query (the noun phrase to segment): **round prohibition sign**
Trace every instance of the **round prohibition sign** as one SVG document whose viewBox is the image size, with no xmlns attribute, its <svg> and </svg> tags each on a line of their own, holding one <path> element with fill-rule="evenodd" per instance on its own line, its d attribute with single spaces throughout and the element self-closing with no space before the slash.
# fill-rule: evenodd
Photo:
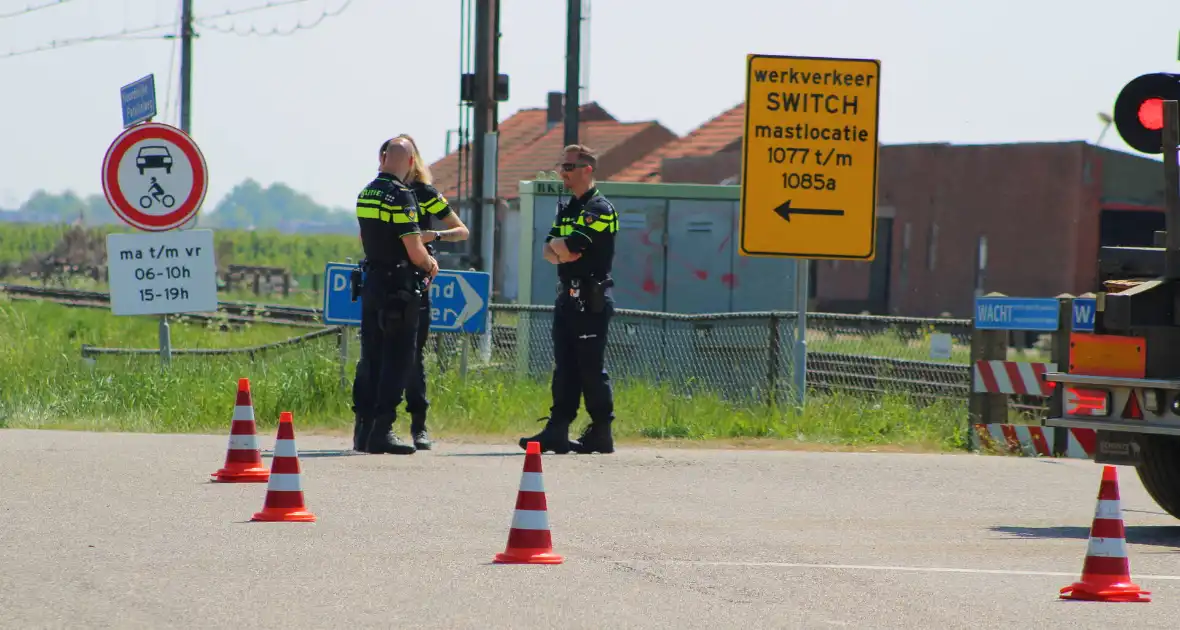
<svg viewBox="0 0 1180 630">
<path fill-rule="evenodd" d="M 167 231 L 185 224 L 196 214 L 205 197 L 208 180 L 207 167 L 204 157 L 196 143 L 184 131 L 169 125 L 149 122 L 135 125 L 124 130 L 110 145 L 104 157 L 101 176 L 104 195 L 116 214 L 130 226 L 146 231 Z M 159 209 L 160 213 L 143 212 L 149 209 Z"/>
</svg>

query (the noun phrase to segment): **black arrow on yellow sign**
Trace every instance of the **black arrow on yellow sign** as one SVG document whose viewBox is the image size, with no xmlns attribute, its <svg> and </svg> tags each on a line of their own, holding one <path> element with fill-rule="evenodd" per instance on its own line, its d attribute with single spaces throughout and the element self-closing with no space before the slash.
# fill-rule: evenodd
<svg viewBox="0 0 1180 630">
<path fill-rule="evenodd" d="M 774 209 L 774 212 L 789 222 L 792 215 L 812 215 L 835 216 L 844 216 L 844 210 L 836 209 L 815 209 L 791 207 L 791 201 L 788 200 Z"/>
</svg>

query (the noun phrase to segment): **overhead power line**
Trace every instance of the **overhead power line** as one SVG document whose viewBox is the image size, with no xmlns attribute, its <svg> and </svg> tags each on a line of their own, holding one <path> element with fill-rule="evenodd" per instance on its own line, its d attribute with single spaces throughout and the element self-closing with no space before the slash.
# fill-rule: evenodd
<svg viewBox="0 0 1180 630">
<path fill-rule="evenodd" d="M 53 40 L 35 47 L 0 53 L 0 59 L 20 56 L 99 41 L 137 39 L 175 39 L 179 37 L 177 33 L 179 22 L 176 18 L 148 26 L 122 29 L 118 31 L 86 36 Z M 198 23 L 306 2 L 308 0 L 270 0 L 264 4 L 238 9 L 233 9 L 217 14 L 194 17 L 193 22 Z M 317 23 L 326 17 L 339 14 L 352 0 L 347 0 L 341 8 L 317 19 Z M 24 10 L 26 12 L 55 5 L 45 4 Z M 151 32 L 169 28 L 169 32 L 159 33 Z M 72 0 L 55 0 L 56 5 Z"/>
<path fill-rule="evenodd" d="M 50 0 L 52 1 L 37 5 L 29 5 L 24 10 L 14 11 L 7 13 L 0 13 L 0 19 L 12 18 L 22 16 L 43 9 L 61 5 L 73 0 Z"/>
<path fill-rule="evenodd" d="M 337 16 L 344 12 L 353 0 L 344 0 L 341 6 L 334 10 L 324 10 L 308 24 L 303 24 L 301 20 L 291 27 L 282 30 L 277 26 L 267 30 L 260 30 L 252 24 L 247 31 L 240 31 L 235 27 L 225 27 L 209 23 L 209 20 L 217 18 L 202 18 L 195 21 L 207 29 L 222 33 L 244 36 L 289 36 L 300 30 L 309 30 L 319 25 L 327 18 Z"/>
<path fill-rule="evenodd" d="M 204 16 L 195 17 L 194 21 L 198 22 L 204 20 L 209 20 L 233 16 L 285 6 L 303 3 L 308 0 L 269 0 L 263 4 L 238 10 L 229 9 L 219 14 L 212 14 Z"/>
<path fill-rule="evenodd" d="M 124 29 L 120 31 L 96 35 L 50 41 L 37 47 L 7 52 L 0 54 L 0 59 L 19 56 L 98 41 L 121 39 L 137 39 L 166 38 L 176 37 L 174 34 L 166 34 L 143 37 L 131 37 L 163 28 L 170 28 L 175 29 L 177 23 L 175 19 L 167 22 L 158 23 L 150 26 L 132 29 Z"/>
</svg>

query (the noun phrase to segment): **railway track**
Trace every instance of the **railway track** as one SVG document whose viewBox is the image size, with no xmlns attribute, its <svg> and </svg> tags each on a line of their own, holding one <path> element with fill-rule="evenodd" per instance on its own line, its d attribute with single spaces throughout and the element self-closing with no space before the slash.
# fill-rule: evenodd
<svg viewBox="0 0 1180 630">
<path fill-rule="evenodd" d="M 836 390 L 874 392 L 904 392 L 920 398 L 967 399 L 971 389 L 971 371 L 969 365 L 824 352 L 809 352 L 807 356 L 807 376 L 808 384 L 822 390 Z"/>
<path fill-rule="evenodd" d="M 323 327 L 320 310 L 313 307 L 259 304 L 231 301 L 220 301 L 217 313 L 187 313 L 179 317 L 189 319 L 238 323 L 260 323 L 304 327 Z M 110 309 L 110 297 L 108 293 L 73 289 L 42 287 L 28 285 L 0 284 L 0 291 L 13 299 L 42 300 L 77 307 Z"/>
</svg>

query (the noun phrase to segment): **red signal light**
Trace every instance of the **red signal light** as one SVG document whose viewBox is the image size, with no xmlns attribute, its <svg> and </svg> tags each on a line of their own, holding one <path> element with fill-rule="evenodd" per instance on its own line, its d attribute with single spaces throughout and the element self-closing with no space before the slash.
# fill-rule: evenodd
<svg viewBox="0 0 1180 630">
<path fill-rule="evenodd" d="M 1164 100 L 1180 101 L 1180 75 L 1168 73 L 1153 73 L 1139 76 L 1124 86 L 1116 99 L 1112 113 L 1115 128 L 1124 141 L 1135 150 L 1149 154 L 1158 154 L 1162 153 L 1163 105 Z"/>
<path fill-rule="evenodd" d="M 1153 131 L 1162 130 L 1163 126 L 1163 101 L 1159 98 L 1150 98 L 1141 103 L 1138 110 L 1138 121 L 1146 128 Z"/>
</svg>

